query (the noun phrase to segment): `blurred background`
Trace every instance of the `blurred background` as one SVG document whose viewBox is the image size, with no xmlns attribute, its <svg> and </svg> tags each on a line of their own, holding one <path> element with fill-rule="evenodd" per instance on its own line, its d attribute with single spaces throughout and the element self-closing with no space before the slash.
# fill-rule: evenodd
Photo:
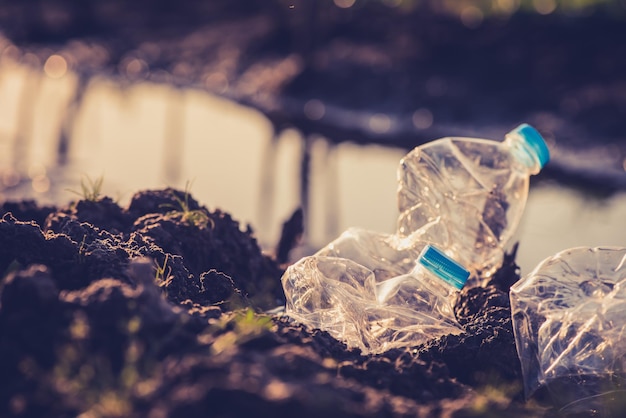
<svg viewBox="0 0 626 418">
<path fill-rule="evenodd" d="M 278 242 L 281 225 L 297 207 L 305 207 L 306 234 L 297 256 L 315 251 L 352 225 L 393 233 L 396 219 L 396 168 L 401 157 L 413 147 L 442 136 L 471 136 L 499 140 L 520 122 L 531 123 L 543 133 L 552 151 L 552 161 L 533 182 L 526 213 L 519 231 L 518 261 L 525 275 L 544 258 L 566 248 L 582 245 L 626 245 L 626 0 L 136 0 L 132 2 L 117 0 L 0 0 L 0 201 L 33 198 L 42 203 L 65 204 L 76 197 L 67 189 L 80 190 L 81 179 L 103 177 L 103 192 L 125 204 L 136 190 L 171 186 L 183 189 L 192 180 L 191 194 L 211 209 L 219 207 L 253 227 L 262 245 L 269 250 Z"/>
</svg>

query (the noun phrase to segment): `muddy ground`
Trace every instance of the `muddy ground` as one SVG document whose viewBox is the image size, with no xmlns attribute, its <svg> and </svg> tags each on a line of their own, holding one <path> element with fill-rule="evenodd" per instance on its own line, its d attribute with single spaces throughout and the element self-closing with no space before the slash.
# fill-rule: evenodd
<svg viewBox="0 0 626 418">
<path fill-rule="evenodd" d="M 455 311 L 466 332 L 459 336 L 447 336 L 420 346 L 365 357 L 321 331 L 307 329 L 278 314 L 263 313 L 284 304 L 280 280 L 288 248 L 294 241 L 288 232 L 275 257 L 262 254 L 251 227 L 242 226 L 226 212 L 210 211 L 180 190 L 139 191 L 124 209 L 109 198 L 78 201 L 64 208 L 42 207 L 35 202 L 4 203 L 0 208 L 0 411 L 1 417 L 242 417 L 553 416 L 559 414 L 546 398 L 525 402 L 511 325 L 508 287 L 519 278 L 513 255 L 486 285 L 462 290 Z M 487 19 L 477 28 L 463 27 L 457 20 L 423 11 L 401 13 L 368 1 L 361 9 L 320 11 L 327 19 L 313 20 L 280 2 L 126 2 L 60 1 L 0 2 L 0 21 L 4 35 L 22 49 L 5 48 L 17 61 L 36 56 L 40 67 L 51 53 L 64 54 L 86 87 L 91 76 L 110 75 L 126 83 L 145 80 L 205 89 L 263 110 L 278 130 L 290 126 L 338 140 L 392 144 L 410 148 L 454 126 L 475 129 L 496 124 L 512 126 L 525 119 L 569 146 L 605 146 L 619 166 L 626 155 L 623 138 L 626 96 L 623 21 L 600 13 L 572 18 L 557 14 L 544 17 L 521 12 L 508 19 Z M 312 99 L 342 109 L 406 116 L 408 129 L 381 133 L 346 124 L 347 118 L 307 115 L 303 106 Z M 555 163 L 546 173 L 562 183 L 588 184 L 590 189 L 623 189 L 623 178 L 566 170 Z M 416 129 L 411 117 L 420 107 L 432 112 L 428 126 Z M 133 58 L 145 64 L 138 73 L 125 70 Z M 59 153 L 69 146 L 60 140 Z"/>
<path fill-rule="evenodd" d="M 524 402 L 519 362 L 515 350 L 507 288 L 519 278 L 513 255 L 508 257 L 496 276 L 484 286 L 462 290 L 455 311 L 466 332 L 458 336 L 446 336 L 418 346 L 365 357 L 322 331 L 308 329 L 279 314 L 264 313 L 285 303 L 279 279 L 286 266 L 261 252 L 250 226 L 242 226 L 225 212 L 208 210 L 183 191 L 166 189 L 136 193 L 126 209 L 107 198 L 78 201 L 64 208 L 40 207 L 34 202 L 5 203 L 0 213 L 0 269 L 2 273 L 0 312 L 0 416 L 31 417 L 243 417 L 256 416 L 293 417 L 504 416 L 553 416 L 556 410 L 536 401 Z"/>
</svg>

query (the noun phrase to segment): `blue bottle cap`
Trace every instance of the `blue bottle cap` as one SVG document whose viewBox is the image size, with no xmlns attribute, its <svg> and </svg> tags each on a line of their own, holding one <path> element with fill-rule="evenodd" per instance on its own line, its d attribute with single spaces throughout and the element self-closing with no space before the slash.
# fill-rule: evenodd
<svg viewBox="0 0 626 418">
<path fill-rule="evenodd" d="M 544 139 L 538 131 L 530 125 L 523 123 L 510 132 L 517 134 L 523 138 L 525 142 L 535 153 L 539 161 L 541 169 L 546 165 L 550 158 L 550 155 L 548 147 Z"/>
<path fill-rule="evenodd" d="M 457 289 L 462 289 L 470 275 L 470 272 L 457 262 L 453 260 L 440 250 L 431 245 L 427 245 L 423 250 L 418 258 L 419 263 L 440 278 Z"/>
</svg>

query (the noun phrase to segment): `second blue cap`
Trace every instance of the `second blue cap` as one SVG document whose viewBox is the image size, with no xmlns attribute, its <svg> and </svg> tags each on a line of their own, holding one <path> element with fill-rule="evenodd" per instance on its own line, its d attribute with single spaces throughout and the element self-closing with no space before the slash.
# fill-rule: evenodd
<svg viewBox="0 0 626 418">
<path fill-rule="evenodd" d="M 449 284 L 460 290 L 465 284 L 471 273 L 461 265 L 437 248 L 431 245 L 427 245 L 418 258 L 418 262 L 437 276 Z"/>
</svg>

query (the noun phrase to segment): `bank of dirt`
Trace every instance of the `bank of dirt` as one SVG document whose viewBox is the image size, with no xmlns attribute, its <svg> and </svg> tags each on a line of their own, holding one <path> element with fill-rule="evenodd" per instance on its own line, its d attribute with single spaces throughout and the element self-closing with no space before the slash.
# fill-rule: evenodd
<svg viewBox="0 0 626 418">
<path fill-rule="evenodd" d="M 460 335 L 445 336 L 422 345 L 365 357 L 322 331 L 309 329 L 281 315 L 263 313 L 285 303 L 280 280 L 285 267 L 261 252 L 250 226 L 242 226 L 225 212 L 208 210 L 183 191 L 168 189 L 138 192 L 124 209 L 108 198 L 76 202 L 65 208 L 40 207 L 34 202 L 5 203 L 0 210 L 0 271 L 3 275 L 0 292 L 0 416 L 59 417 L 197 417 L 215 416 L 226 417 L 271 416 L 275 417 L 488 416 L 550 416 L 553 411 L 523 401 L 522 384 L 511 324 L 507 287 L 518 278 L 513 256 L 508 257 L 497 275 L 484 286 L 462 290 L 455 311 L 465 331 Z"/>
</svg>

